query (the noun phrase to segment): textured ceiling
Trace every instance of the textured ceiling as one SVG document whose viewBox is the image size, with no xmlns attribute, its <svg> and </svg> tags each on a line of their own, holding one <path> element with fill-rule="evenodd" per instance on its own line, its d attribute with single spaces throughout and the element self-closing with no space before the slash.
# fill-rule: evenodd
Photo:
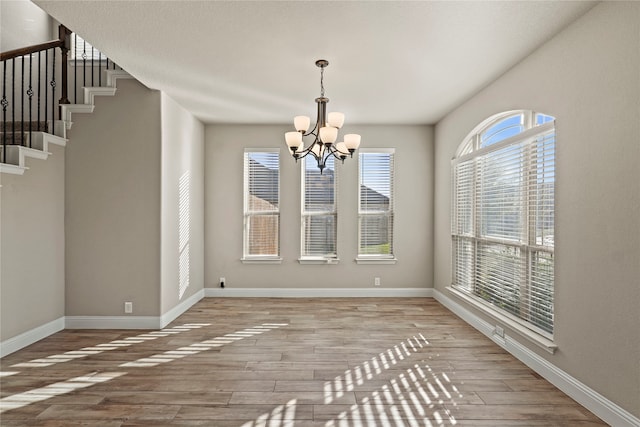
<svg viewBox="0 0 640 427">
<path fill-rule="evenodd" d="M 162 90 L 206 123 L 290 123 L 294 114 L 315 115 L 315 99 L 320 93 L 320 74 L 314 60 L 321 58 L 331 61 L 324 79 L 330 109 L 346 113 L 346 123 L 389 124 L 432 124 L 507 70 L 592 7 L 595 2 L 567 1 L 528 2 L 496 1 L 453 2 L 355 1 L 35 1 L 40 7 L 101 50 L 150 88 Z"/>
</svg>

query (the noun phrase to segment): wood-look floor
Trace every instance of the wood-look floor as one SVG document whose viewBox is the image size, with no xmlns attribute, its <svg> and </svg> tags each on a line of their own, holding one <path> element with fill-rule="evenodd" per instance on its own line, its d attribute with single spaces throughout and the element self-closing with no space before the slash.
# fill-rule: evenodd
<svg viewBox="0 0 640 427">
<path fill-rule="evenodd" d="M 429 298 L 323 299 L 229 299 L 205 298 L 162 331 L 64 330 L 1 360 L 1 426 L 194 426 L 247 427 L 324 426 L 328 427 L 385 426 L 590 426 L 607 425 L 435 301 Z"/>
</svg>

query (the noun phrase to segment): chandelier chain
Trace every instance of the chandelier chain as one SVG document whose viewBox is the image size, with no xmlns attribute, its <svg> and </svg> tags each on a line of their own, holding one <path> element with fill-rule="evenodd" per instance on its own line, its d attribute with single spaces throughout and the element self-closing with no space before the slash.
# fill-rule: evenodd
<svg viewBox="0 0 640 427">
<path fill-rule="evenodd" d="M 324 97 L 325 93 L 323 81 L 324 71 L 324 67 L 325 66 L 321 67 L 321 80 L 320 78 L 321 86 L 321 97 Z"/>
</svg>

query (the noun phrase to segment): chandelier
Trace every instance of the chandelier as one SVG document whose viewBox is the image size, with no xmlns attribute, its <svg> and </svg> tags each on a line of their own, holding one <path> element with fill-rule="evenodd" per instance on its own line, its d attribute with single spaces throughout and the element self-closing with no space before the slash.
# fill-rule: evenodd
<svg viewBox="0 0 640 427">
<path fill-rule="evenodd" d="M 353 154 L 360 144 L 361 136 L 357 134 L 346 134 L 343 141 L 336 143 L 338 132 L 344 122 L 344 114 L 337 112 L 327 112 L 328 98 L 324 96 L 324 87 L 323 80 L 324 70 L 330 63 L 326 60 L 319 59 L 315 63 L 321 70 L 320 86 L 321 90 L 320 97 L 316 98 L 317 108 L 317 117 L 315 127 L 307 133 L 310 125 L 310 116 L 295 116 L 294 123 L 295 131 L 285 132 L 285 141 L 296 161 L 311 154 L 316 160 L 321 173 L 325 167 L 328 159 L 332 156 L 344 162 L 348 155 L 353 158 Z M 308 147 L 304 149 L 303 137 L 313 135 L 314 140 Z"/>
</svg>

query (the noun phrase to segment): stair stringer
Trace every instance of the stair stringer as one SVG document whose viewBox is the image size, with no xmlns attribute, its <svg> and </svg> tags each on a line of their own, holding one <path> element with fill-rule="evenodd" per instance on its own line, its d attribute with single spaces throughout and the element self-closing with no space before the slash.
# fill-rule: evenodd
<svg viewBox="0 0 640 427">
<path fill-rule="evenodd" d="M 49 144 L 54 144 L 64 147 L 68 141 L 67 139 L 44 132 L 32 132 L 32 136 L 31 147 L 27 147 L 19 145 L 10 145 L 6 147 L 6 160 L 4 157 L 4 149 L 0 155 L 0 173 L 5 173 L 21 175 L 29 169 L 26 165 L 26 159 L 30 158 L 46 160 L 51 153 L 49 151 Z"/>
<path fill-rule="evenodd" d="M 84 104 L 62 104 L 61 107 L 62 120 L 65 125 L 65 130 L 71 129 L 73 124 L 72 117 L 73 113 L 93 113 L 95 106 L 95 96 L 114 96 L 116 92 L 118 79 L 133 79 L 134 77 L 124 70 L 105 70 L 106 76 L 106 85 L 99 87 L 84 87 Z"/>
</svg>

